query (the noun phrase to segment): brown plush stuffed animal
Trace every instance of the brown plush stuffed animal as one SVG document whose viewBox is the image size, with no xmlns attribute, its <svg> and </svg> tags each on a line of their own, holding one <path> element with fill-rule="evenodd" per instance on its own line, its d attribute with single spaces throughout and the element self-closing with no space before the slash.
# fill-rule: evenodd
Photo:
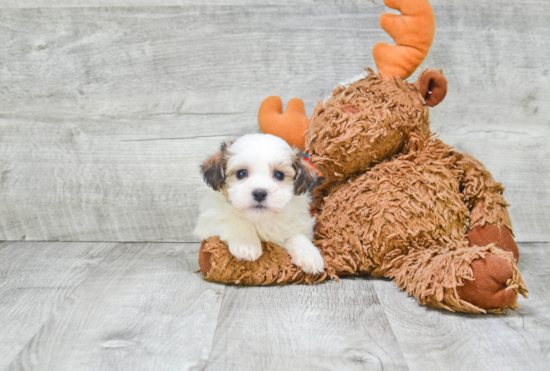
<svg viewBox="0 0 550 371">
<path fill-rule="evenodd" d="M 337 87 L 326 101 L 319 103 L 311 120 L 307 119 L 301 100 L 293 100 L 284 115 L 279 97 L 266 98 L 260 109 L 259 120 L 262 131 L 277 135 L 299 147 L 305 130 L 305 147 L 315 167 L 323 173 L 324 181 L 314 192 L 313 211 L 318 214 L 314 242 L 325 259 L 326 273 L 316 276 L 307 275 L 291 263 L 290 258 L 281 247 L 265 242 L 263 255 L 256 262 L 242 262 L 235 259 L 222 241 L 215 237 L 203 241 L 198 262 L 207 280 L 228 283 L 260 285 L 299 282 L 316 282 L 345 275 L 368 275 L 389 277 L 421 303 L 454 311 L 478 313 L 501 313 L 507 308 L 516 309 L 518 293 L 525 296 L 526 288 L 516 264 L 520 254 L 514 240 L 501 184 L 496 182 L 482 164 L 470 156 L 455 151 L 448 145 L 435 138 L 429 127 L 429 106 L 433 107 L 444 99 L 448 83 L 441 71 L 431 70 L 422 72 L 414 84 L 404 81 L 420 64 L 427 54 L 433 38 L 435 23 L 432 9 L 426 0 L 386 0 L 386 5 L 401 11 L 402 15 L 382 15 L 381 26 L 396 40 L 397 46 L 376 45 L 374 53 L 379 75 L 367 68 L 368 75 L 350 85 Z"/>
</svg>

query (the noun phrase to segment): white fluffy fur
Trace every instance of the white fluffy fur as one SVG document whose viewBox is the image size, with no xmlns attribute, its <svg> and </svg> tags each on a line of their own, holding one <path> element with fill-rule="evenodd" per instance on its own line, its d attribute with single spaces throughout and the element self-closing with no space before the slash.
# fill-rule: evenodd
<svg viewBox="0 0 550 371">
<path fill-rule="evenodd" d="M 275 136 L 264 134 L 250 134 L 241 137 L 228 147 L 228 154 L 225 185 L 221 191 L 209 190 L 202 204 L 199 219 L 194 232 L 198 238 L 203 239 L 214 236 L 219 236 L 221 240 L 227 243 L 230 251 L 236 258 L 251 261 L 255 260 L 262 254 L 261 241 L 273 242 L 285 248 L 292 258 L 293 263 L 299 266 L 307 273 L 321 273 L 324 268 L 324 262 L 318 250 L 311 242 L 315 220 L 309 214 L 310 195 L 295 195 L 293 191 L 295 172 L 292 163 L 297 154 L 285 141 Z M 266 190 L 268 194 L 261 207 L 251 194 L 256 189 Z M 285 180 L 281 181 L 274 178 L 274 171 L 282 171 L 285 175 Z M 237 171 L 246 169 L 249 175 L 243 179 L 237 179 Z"/>
</svg>

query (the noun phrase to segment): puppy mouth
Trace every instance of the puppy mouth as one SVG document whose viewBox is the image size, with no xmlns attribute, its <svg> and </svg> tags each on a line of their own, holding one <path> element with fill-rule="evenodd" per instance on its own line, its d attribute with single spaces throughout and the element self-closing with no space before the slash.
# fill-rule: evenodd
<svg viewBox="0 0 550 371">
<path fill-rule="evenodd" d="M 268 210 L 267 206 L 261 203 L 254 204 L 251 208 L 256 211 L 264 211 Z"/>
</svg>

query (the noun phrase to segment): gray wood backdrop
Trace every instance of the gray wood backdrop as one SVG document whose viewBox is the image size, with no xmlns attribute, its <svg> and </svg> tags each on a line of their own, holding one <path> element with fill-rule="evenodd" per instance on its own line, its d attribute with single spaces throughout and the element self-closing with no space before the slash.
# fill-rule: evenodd
<svg viewBox="0 0 550 371">
<path fill-rule="evenodd" d="M 224 140 L 257 131 L 256 114 L 263 97 L 277 93 L 286 101 L 293 97 L 303 98 L 310 114 L 316 100 L 326 97 L 337 83 L 360 73 L 365 66 L 374 67 L 371 50 L 376 42 L 391 40 L 378 26 L 378 16 L 386 10 L 382 0 L 344 1 L 283 1 L 69 0 L 60 5 L 47 0 L 5 0 L 0 2 L 0 240 L 131 241 L 196 241 L 192 234 L 200 199 L 205 189 L 197 167 Z M 481 160 L 505 187 L 517 241 L 528 242 L 550 241 L 550 190 L 550 24 L 550 2 L 543 0 L 432 0 L 438 26 L 432 50 L 422 67 L 442 68 L 450 81 L 447 99 L 432 111 L 432 128 L 445 141 Z"/>
</svg>

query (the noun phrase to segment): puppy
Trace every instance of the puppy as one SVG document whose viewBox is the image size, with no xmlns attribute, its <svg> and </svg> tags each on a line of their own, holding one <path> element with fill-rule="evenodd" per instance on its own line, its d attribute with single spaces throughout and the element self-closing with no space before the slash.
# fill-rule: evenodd
<svg viewBox="0 0 550 371">
<path fill-rule="evenodd" d="M 262 253 L 261 241 L 270 241 L 284 248 L 292 258 L 292 262 L 308 273 L 318 274 L 324 270 L 324 262 L 318 250 L 312 243 L 314 220 L 310 215 L 309 210 L 310 197 L 308 192 L 317 181 L 317 175 L 314 169 L 302 159 L 300 152 L 291 148 L 283 139 L 267 134 L 248 134 L 231 143 L 223 143 L 219 152 L 212 156 L 201 165 L 202 173 L 207 184 L 212 188 L 206 196 L 201 206 L 201 211 L 195 231 L 195 235 L 202 240 L 216 235 L 228 245 L 230 253 L 238 259 L 252 261 L 258 259 Z"/>
</svg>

